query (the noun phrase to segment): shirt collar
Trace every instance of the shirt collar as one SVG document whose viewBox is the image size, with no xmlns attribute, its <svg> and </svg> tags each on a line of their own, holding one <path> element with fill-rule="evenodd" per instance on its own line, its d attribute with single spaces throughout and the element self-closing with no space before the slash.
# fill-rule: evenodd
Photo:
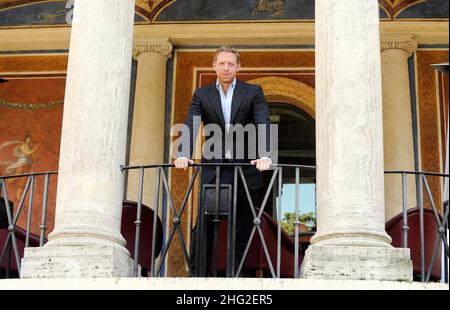
<svg viewBox="0 0 450 310">
<path fill-rule="evenodd" d="M 231 89 L 235 89 L 236 83 L 237 83 L 237 79 L 235 77 L 233 81 L 230 85 L 231 85 Z M 220 84 L 218 79 L 216 79 L 216 87 L 219 91 L 222 87 L 221 84 Z"/>
</svg>

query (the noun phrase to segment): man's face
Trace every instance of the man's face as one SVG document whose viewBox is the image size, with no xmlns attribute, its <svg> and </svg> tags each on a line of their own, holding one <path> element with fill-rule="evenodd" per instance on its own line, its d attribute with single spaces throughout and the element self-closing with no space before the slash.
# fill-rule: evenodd
<svg viewBox="0 0 450 310">
<path fill-rule="evenodd" d="M 222 52 L 217 55 L 217 60 L 213 63 L 213 67 L 216 73 L 219 82 L 228 84 L 232 82 L 236 76 L 236 75 L 240 68 L 240 64 L 237 62 L 236 55 L 230 52 Z"/>
</svg>

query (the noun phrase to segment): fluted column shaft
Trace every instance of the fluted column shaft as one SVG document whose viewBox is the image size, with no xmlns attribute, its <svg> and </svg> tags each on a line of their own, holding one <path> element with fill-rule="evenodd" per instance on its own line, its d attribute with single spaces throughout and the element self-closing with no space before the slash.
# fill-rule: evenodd
<svg viewBox="0 0 450 310">
<path fill-rule="evenodd" d="M 382 39 L 381 47 L 383 98 L 384 155 L 384 170 L 406 170 L 411 171 L 415 170 L 413 140 L 412 118 L 408 61 L 417 48 L 417 44 L 412 36 L 408 36 L 390 35 Z M 399 175 L 385 175 L 385 188 L 386 220 L 402 212 L 403 199 L 402 192 L 402 177 Z M 407 184 L 407 207 L 410 208 L 416 207 L 416 201 L 415 178 L 412 174 L 406 178 Z"/>
<path fill-rule="evenodd" d="M 317 232 L 306 252 L 302 268 L 303 278 L 334 279 L 410 281 L 412 277 L 412 267 L 408 249 L 393 249 L 390 245 L 391 240 L 385 231 L 384 200 L 383 139 L 380 47 L 378 4 L 378 0 L 316 0 L 316 129 L 317 195 Z"/>
<path fill-rule="evenodd" d="M 136 85 L 130 155 L 130 165 L 163 163 L 164 159 L 164 140 L 165 118 L 166 86 L 166 77 L 167 61 L 172 52 L 172 45 L 168 39 L 161 39 L 134 46 L 133 54 L 138 63 Z M 153 199 L 154 191 L 154 171 L 147 170 L 144 176 L 144 180 L 143 203 L 150 207 L 154 203 Z M 129 172 L 128 183 L 128 199 L 137 201 L 138 197 L 139 183 L 138 170 L 133 170 Z"/>
<path fill-rule="evenodd" d="M 76 0 L 74 10 L 74 18 L 72 26 L 66 87 L 60 153 L 55 225 L 55 229 L 49 236 L 49 241 L 44 248 L 26 249 L 22 277 L 69 277 L 126 276 L 130 274 L 129 254 L 125 246 L 125 241 L 121 235 L 121 217 L 124 179 L 120 167 L 125 160 L 131 69 L 135 0 Z"/>
<path fill-rule="evenodd" d="M 361 1 L 341 0 L 316 1 L 316 83 L 317 101 L 316 105 L 317 185 L 318 231 L 311 243 L 330 243 L 334 244 L 388 246 L 390 241 L 384 230 L 383 141 L 380 47 L 378 23 L 378 1 L 366 0 Z"/>
</svg>

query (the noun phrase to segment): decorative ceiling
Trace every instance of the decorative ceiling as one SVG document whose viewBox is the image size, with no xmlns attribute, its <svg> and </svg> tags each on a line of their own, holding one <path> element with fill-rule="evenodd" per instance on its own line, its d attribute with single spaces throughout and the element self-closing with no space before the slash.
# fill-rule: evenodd
<svg viewBox="0 0 450 310">
<path fill-rule="evenodd" d="M 314 20 L 314 0 L 181 0 L 136 0 L 136 8 L 135 23 L 167 23 L 190 22 L 227 22 L 278 21 L 282 20 L 295 21 Z M 0 0 L 0 27 L 13 27 L 55 25 L 67 25 L 68 16 L 72 15 L 74 0 Z M 448 0 L 379 0 L 380 10 L 380 19 L 385 20 L 423 20 L 427 19 L 448 20 L 448 10 L 449 4 Z"/>
</svg>

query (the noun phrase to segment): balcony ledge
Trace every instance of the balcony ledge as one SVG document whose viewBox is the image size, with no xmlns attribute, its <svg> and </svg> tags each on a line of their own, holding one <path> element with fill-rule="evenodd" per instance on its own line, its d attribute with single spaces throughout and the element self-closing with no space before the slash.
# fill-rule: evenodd
<svg viewBox="0 0 450 310">
<path fill-rule="evenodd" d="M 0 291 L 5 290 L 100 290 L 184 290 L 188 287 L 192 290 L 445 290 L 449 291 L 449 284 L 434 283 L 373 281 L 339 280 L 288 279 L 266 279 L 244 278 L 95 278 L 93 279 L 10 279 L 0 280 Z"/>
</svg>

